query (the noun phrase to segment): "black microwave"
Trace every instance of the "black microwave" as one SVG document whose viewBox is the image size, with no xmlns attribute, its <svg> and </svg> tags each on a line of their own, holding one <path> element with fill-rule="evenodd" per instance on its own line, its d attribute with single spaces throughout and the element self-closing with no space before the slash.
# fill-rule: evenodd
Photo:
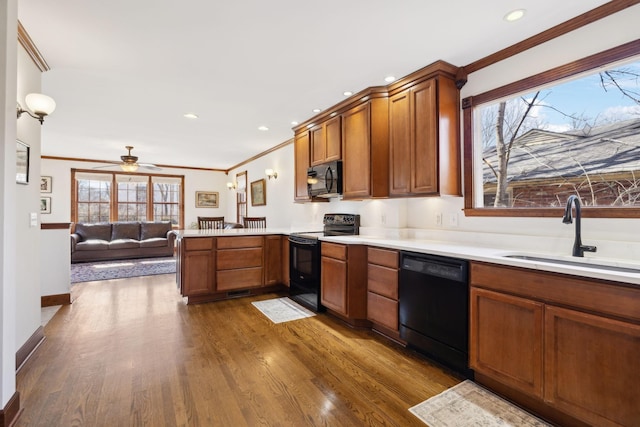
<svg viewBox="0 0 640 427">
<path fill-rule="evenodd" d="M 342 161 L 333 161 L 310 167 L 307 172 L 307 183 L 308 193 L 310 197 L 322 197 L 324 198 L 337 197 L 342 194 Z"/>
</svg>

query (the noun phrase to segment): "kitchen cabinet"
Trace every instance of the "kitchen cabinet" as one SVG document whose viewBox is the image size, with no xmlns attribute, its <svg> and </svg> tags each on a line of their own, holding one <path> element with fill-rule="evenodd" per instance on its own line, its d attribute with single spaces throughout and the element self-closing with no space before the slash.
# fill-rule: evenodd
<svg viewBox="0 0 640 427">
<path fill-rule="evenodd" d="M 472 287 L 470 293 L 471 298 L 470 309 L 471 328 L 469 366 L 477 372 L 485 373 L 516 389 L 542 399 L 543 363 L 543 321 L 544 305 L 539 302 Z"/>
<path fill-rule="evenodd" d="M 359 245 L 345 245 L 326 242 L 321 243 L 321 304 L 348 322 L 358 326 L 367 325 L 366 319 L 367 315 L 366 296 L 367 289 L 366 280 L 366 247 Z"/>
<path fill-rule="evenodd" d="M 341 159 L 341 116 L 335 116 L 315 126 L 310 129 L 310 151 L 311 157 L 310 162 L 311 166 L 321 164 L 330 161 Z"/>
<path fill-rule="evenodd" d="M 310 141 L 309 132 L 305 129 L 295 135 L 294 140 L 294 180 L 295 182 L 294 201 L 300 202 L 309 201 L 310 199 L 307 187 L 307 172 L 310 165 Z"/>
<path fill-rule="evenodd" d="M 222 291 L 262 286 L 264 282 L 263 279 L 263 267 L 264 257 L 263 236 L 245 236 L 241 237 L 221 237 L 217 238 L 217 247 L 216 258 L 217 264 L 216 279 L 217 283 L 216 290 Z"/>
<path fill-rule="evenodd" d="M 283 235 L 248 235 L 246 236 L 218 236 L 214 237 L 194 236 L 181 236 L 178 241 L 177 279 L 182 296 L 186 297 L 189 304 L 206 302 L 241 296 L 281 290 L 288 279 L 288 265 L 284 261 Z"/>
<path fill-rule="evenodd" d="M 485 377 L 507 387 L 502 393 L 525 406 L 534 403 L 536 411 L 553 418 L 559 414 L 590 425 L 607 426 L 635 426 L 640 418 L 640 409 L 634 389 L 640 380 L 637 357 L 640 352 L 640 288 L 615 282 L 480 263 L 471 263 L 471 319 L 470 324 L 471 366 L 476 372 L 476 380 L 482 383 Z M 527 402 L 516 392 L 524 392 Z"/>
<path fill-rule="evenodd" d="M 368 247 L 367 252 L 367 318 L 372 321 L 374 329 L 381 329 L 380 332 L 391 334 L 394 339 L 399 339 L 398 302 L 398 278 L 399 256 L 397 251 L 377 248 L 373 247 Z"/>
<path fill-rule="evenodd" d="M 282 262 L 283 252 L 283 237 L 279 235 L 264 236 L 265 256 L 264 268 L 265 270 L 264 276 L 265 276 L 264 282 L 265 286 L 283 283 L 283 266 Z"/>
<path fill-rule="evenodd" d="M 390 170 L 389 195 L 394 196 L 420 196 L 445 194 L 450 195 L 461 195 L 461 174 L 459 140 L 459 92 L 455 84 L 455 70 L 440 62 L 427 76 L 434 76 L 425 79 L 399 83 L 390 90 L 389 107 L 389 154 Z"/>
<path fill-rule="evenodd" d="M 390 195 L 423 194 L 428 195 L 438 194 L 438 144 L 436 116 L 437 112 L 436 101 L 436 91 L 437 79 L 432 79 L 416 85 L 391 97 L 389 102 L 390 154 Z"/>
<path fill-rule="evenodd" d="M 179 240 L 178 248 L 178 252 L 180 260 L 180 267 L 178 271 L 178 280 L 180 284 L 182 295 L 188 297 L 204 295 L 214 292 L 215 288 L 215 238 L 200 238 L 198 239 Z"/>
<path fill-rule="evenodd" d="M 373 197 L 386 197 L 389 193 L 388 179 L 389 175 L 388 148 L 388 100 L 385 96 L 371 99 L 353 107 L 342 114 L 342 128 L 343 186 L 343 199 L 363 199 Z"/>
</svg>

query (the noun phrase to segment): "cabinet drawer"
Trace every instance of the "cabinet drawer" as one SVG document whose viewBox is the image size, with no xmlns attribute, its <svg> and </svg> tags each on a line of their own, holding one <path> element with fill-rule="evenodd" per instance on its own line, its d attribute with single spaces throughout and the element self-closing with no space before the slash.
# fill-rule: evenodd
<svg viewBox="0 0 640 427">
<path fill-rule="evenodd" d="M 337 244 L 322 242 L 321 247 L 321 252 L 322 256 L 343 260 L 347 260 L 347 246 L 345 245 Z"/>
<path fill-rule="evenodd" d="M 216 276 L 217 280 L 216 286 L 218 291 L 257 287 L 262 286 L 263 269 L 259 267 L 257 268 L 252 268 L 218 271 Z"/>
<path fill-rule="evenodd" d="M 398 299 L 398 270 L 372 264 L 368 264 L 368 291 L 396 300 Z"/>
<path fill-rule="evenodd" d="M 222 270 L 257 267 L 262 267 L 263 255 L 263 248 L 257 248 L 232 249 L 222 250 L 218 250 L 216 254 L 217 258 L 217 269 Z"/>
<path fill-rule="evenodd" d="M 196 238 L 187 238 L 182 240 L 184 245 L 185 251 L 206 250 L 211 250 L 214 246 L 214 238 L 203 238 L 200 237 Z"/>
<path fill-rule="evenodd" d="M 398 332 L 398 301 L 390 299 L 368 291 L 367 298 L 367 307 L 368 319 L 383 326 L 387 327 Z"/>
<path fill-rule="evenodd" d="M 263 236 L 243 236 L 241 237 L 219 237 L 217 244 L 218 249 L 236 248 L 240 248 L 261 247 L 263 244 Z"/>
<path fill-rule="evenodd" d="M 398 252 L 393 250 L 387 250 L 368 247 L 368 262 L 371 264 L 375 264 L 391 268 L 398 268 L 399 262 Z"/>
</svg>

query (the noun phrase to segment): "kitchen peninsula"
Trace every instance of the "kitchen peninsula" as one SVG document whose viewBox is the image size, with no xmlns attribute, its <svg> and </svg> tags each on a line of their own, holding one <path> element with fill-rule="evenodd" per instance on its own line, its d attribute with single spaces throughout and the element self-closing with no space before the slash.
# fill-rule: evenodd
<svg viewBox="0 0 640 427">
<path fill-rule="evenodd" d="M 188 304 L 208 302 L 229 298 L 282 290 L 288 282 L 288 243 L 285 231 L 274 229 L 233 229 L 229 230 L 180 230 L 177 240 L 177 282 L 182 296 L 186 297 Z"/>
</svg>

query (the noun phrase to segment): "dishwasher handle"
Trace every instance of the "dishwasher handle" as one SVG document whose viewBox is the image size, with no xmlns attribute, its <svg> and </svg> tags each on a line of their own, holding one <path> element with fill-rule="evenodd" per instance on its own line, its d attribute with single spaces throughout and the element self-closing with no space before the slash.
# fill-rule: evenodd
<svg viewBox="0 0 640 427">
<path fill-rule="evenodd" d="M 468 265 L 467 261 L 458 259 L 435 256 L 421 255 L 413 255 L 402 252 L 401 270 L 408 270 L 428 276 L 444 278 L 458 282 L 466 283 L 468 278 Z"/>
</svg>

